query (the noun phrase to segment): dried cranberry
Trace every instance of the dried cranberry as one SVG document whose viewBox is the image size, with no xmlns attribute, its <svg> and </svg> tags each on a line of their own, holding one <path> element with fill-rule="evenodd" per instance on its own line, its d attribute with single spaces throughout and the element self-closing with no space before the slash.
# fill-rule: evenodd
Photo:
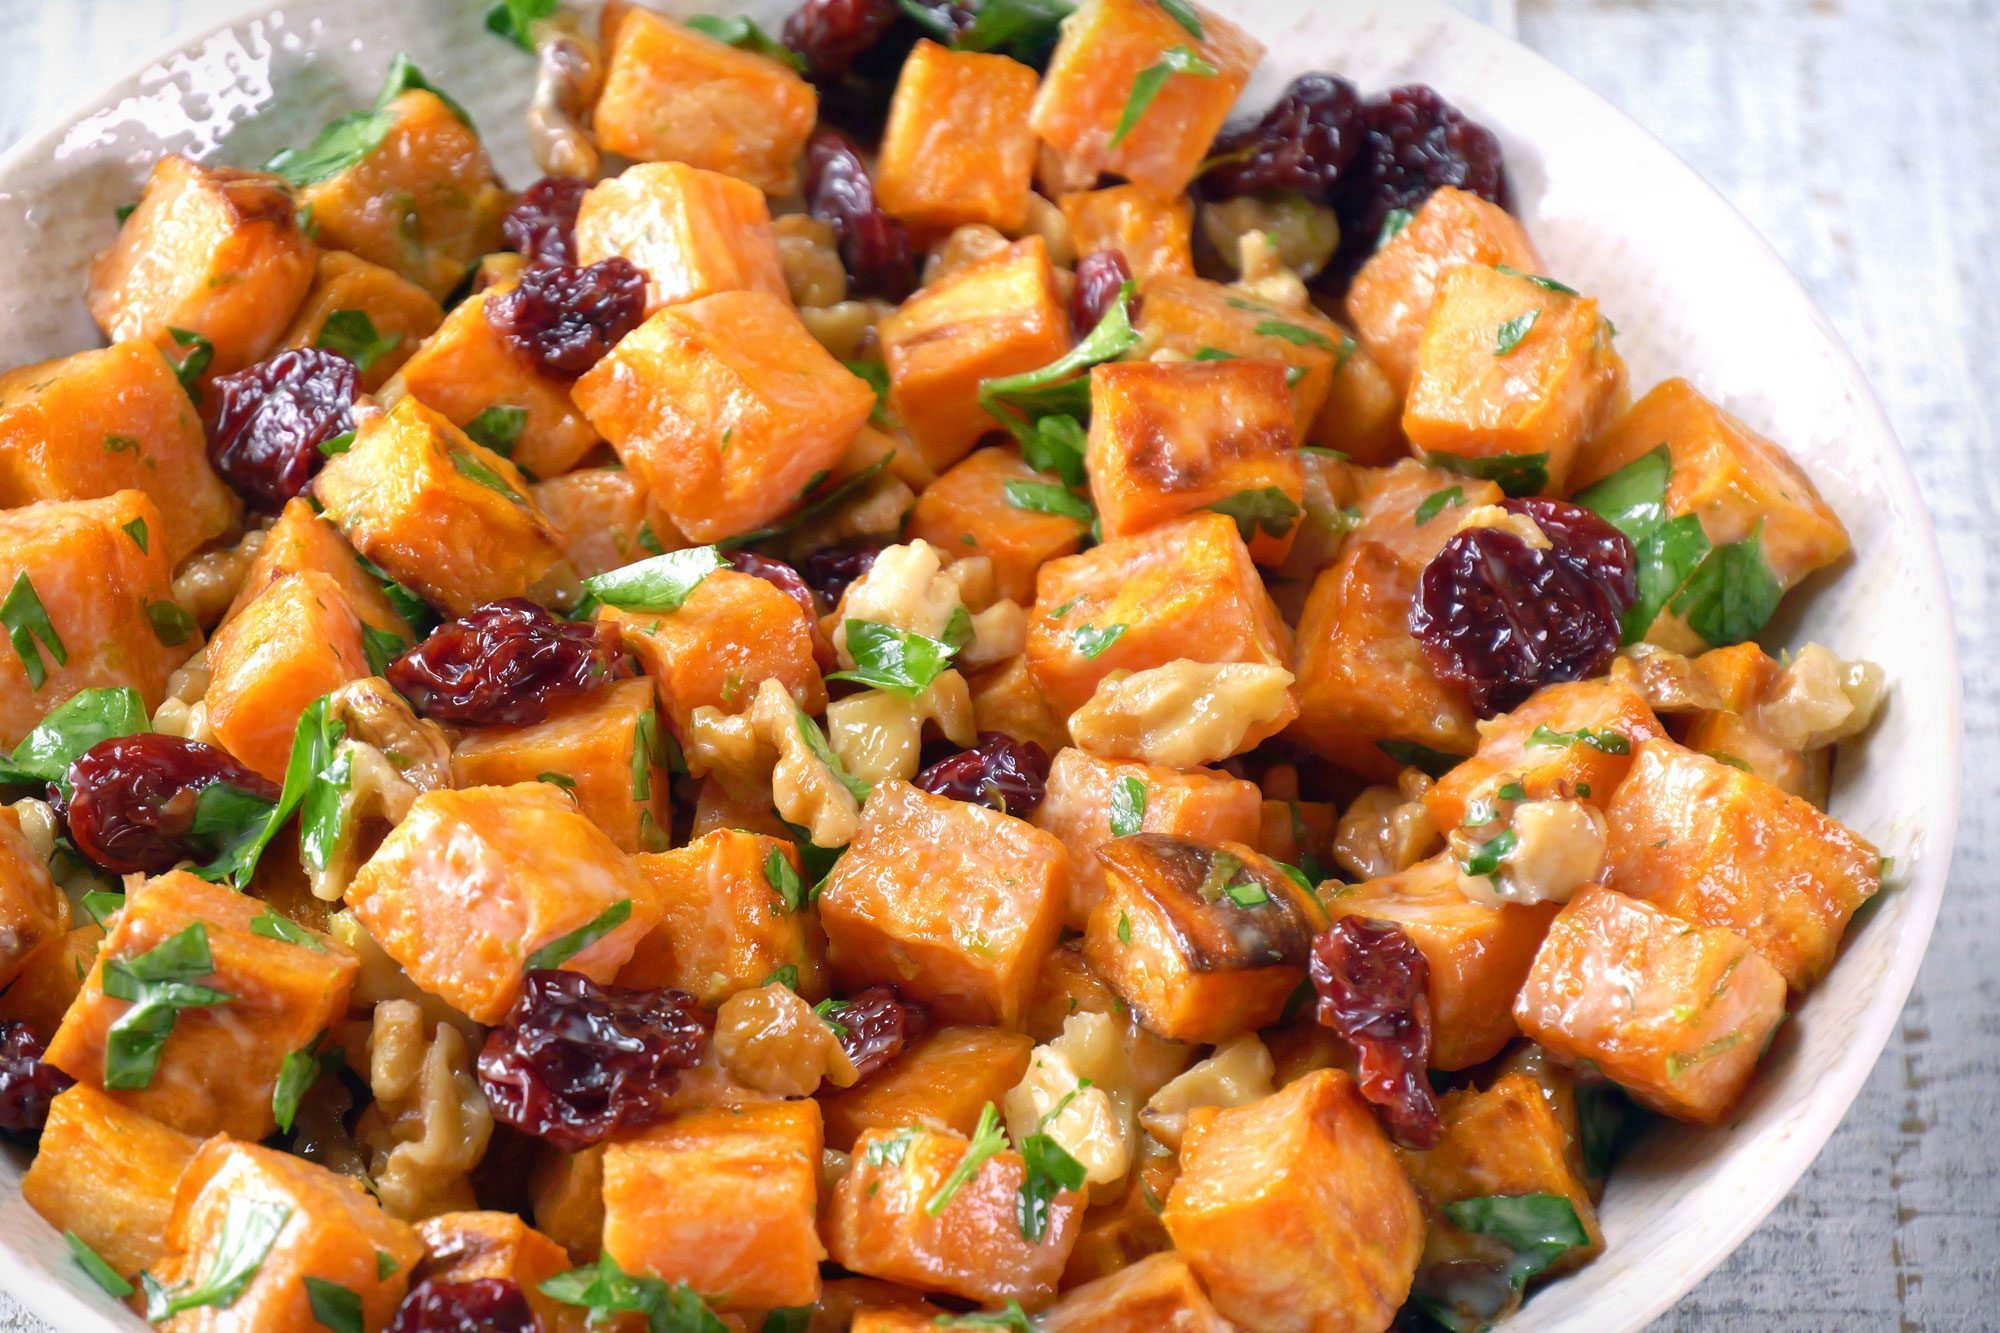
<svg viewBox="0 0 2000 1333">
<path fill-rule="evenodd" d="M 1406 933 L 1393 923 L 1350 916 L 1341 918 L 1313 942 L 1309 974 L 1318 997 L 1316 1019 L 1346 1040 L 1356 1051 L 1361 1095 L 1377 1106 L 1392 1135 L 1406 1147 L 1432 1148 L 1443 1128 L 1426 1072 L 1432 1041 L 1427 959 Z"/>
<path fill-rule="evenodd" d="M 497 1120 L 568 1151 L 578 1151 L 617 1133 L 655 1124 L 667 1114 L 665 1100 L 677 1084 L 678 1072 L 696 1065 L 709 1037 L 693 998 L 680 991 L 599 986 L 581 973 L 564 970 L 537 970 L 528 972 L 521 995 L 501 1025 L 490 1031 L 477 1063 L 479 1077 Z"/>
<path fill-rule="evenodd" d="M 422 712 L 434 719 L 464 725 L 517 725 L 545 721 L 553 704 L 588 696 L 612 678 L 618 658 L 615 631 L 602 623 L 561 621 L 537 603 L 517 598 L 489 603 L 440 627 L 390 664 L 385 677 Z"/>
<path fill-rule="evenodd" d="M 531 1308 L 521 1287 L 509 1278 L 483 1278 L 464 1281 L 423 1280 L 414 1286 L 399 1306 L 384 1333 L 543 1333 L 543 1326 Z"/>
<path fill-rule="evenodd" d="M 1362 138 L 1336 200 L 1343 240 L 1336 266 L 1350 272 L 1376 247 L 1384 222 L 1393 210 L 1414 210 L 1437 188 L 1450 185 L 1482 196 L 1505 208 L 1509 201 L 1503 153 L 1497 138 L 1486 128 L 1468 120 L 1434 90 L 1424 85 L 1406 85 L 1365 103 L 1358 114 Z"/>
<path fill-rule="evenodd" d="M 1360 100 L 1351 83 L 1329 74 L 1314 73 L 1295 80 L 1256 124 L 1227 132 L 1216 140 L 1210 155 L 1219 162 L 1201 177 L 1204 192 L 1211 198 L 1226 199 L 1279 191 L 1295 192 L 1320 203 L 1332 203 L 1338 185 L 1354 158 L 1364 135 L 1359 123 Z"/>
<path fill-rule="evenodd" d="M 871 174 L 855 143 L 837 130 L 817 129 L 808 141 L 806 202 L 810 214 L 834 229 L 844 264 L 857 294 L 901 302 L 916 286 L 916 267 L 913 247 L 906 229 L 878 206 Z"/>
<path fill-rule="evenodd" d="M 209 459 L 219 474 L 256 508 L 274 511 L 304 491 L 325 460 L 318 446 L 353 429 L 352 409 L 359 387 L 358 371 L 350 360 L 331 351 L 314 347 L 286 350 L 234 374 L 218 377 L 209 385 L 207 433 Z"/>
<path fill-rule="evenodd" d="M 856 58 L 875 46 L 903 15 L 896 0 L 807 0 L 786 19 L 780 34 L 785 45 L 805 59 L 811 76 L 817 80 L 843 75 Z"/>
<path fill-rule="evenodd" d="M 46 1122 L 50 1103 L 54 1097 L 74 1083 L 74 1079 L 43 1060 L 46 1044 L 21 1020 L 0 1020 L 0 1132 L 25 1135 L 38 1132 Z"/>
<path fill-rule="evenodd" d="M 892 987 L 877 985 L 828 1006 L 826 1015 L 842 1048 L 864 1079 L 896 1058 L 929 1029 L 929 1011 L 926 1005 L 902 998 Z"/>
<path fill-rule="evenodd" d="M 524 271 L 517 286 L 485 301 L 485 317 L 502 341 L 544 373 L 567 380 L 584 374 L 645 319 L 647 277 L 636 265 L 619 255 L 585 267 L 557 264 L 536 264 Z"/>
<path fill-rule="evenodd" d="M 976 746 L 927 767 L 913 779 L 915 785 L 934 794 L 987 807 L 1023 818 L 1031 816 L 1046 797 L 1051 759 L 1037 742 L 1017 740 L 999 732 L 980 732 Z"/>
<path fill-rule="evenodd" d="M 502 233 L 508 246 L 535 263 L 567 266 L 576 263 L 575 225 L 582 198 L 591 186 L 586 180 L 561 177 L 543 177 L 521 193 L 502 221 Z"/>
<path fill-rule="evenodd" d="M 869 572 L 884 547 L 882 542 L 864 538 L 822 548 L 806 556 L 799 566 L 802 577 L 821 597 L 826 608 L 836 607 L 849 587 Z"/>
<path fill-rule="evenodd" d="M 813 591 L 796 568 L 781 561 L 750 551 L 739 549 L 725 553 L 724 559 L 738 572 L 763 579 L 793 599 L 804 614 L 813 643 L 815 657 L 822 671 L 831 672 L 837 664 L 836 650 L 820 628 L 818 610 Z"/>
<path fill-rule="evenodd" d="M 1112 308 L 1125 284 L 1133 280 L 1132 271 L 1122 251 L 1105 248 L 1084 256 L 1077 264 L 1070 305 L 1070 314 L 1076 336 L 1083 337 L 1095 328 Z M 1136 319 L 1138 311 L 1138 299 L 1135 295 L 1127 314 Z"/>
<path fill-rule="evenodd" d="M 1558 499 L 1528 498 L 1504 501 L 1505 509 L 1532 517 L 1552 543 L 1546 550 L 1531 547 L 1514 533 L 1495 527 L 1471 527 L 1452 536 L 1423 570 L 1409 616 L 1409 625 L 1434 673 L 1464 691 L 1481 715 L 1489 717 L 1514 708 L 1543 685 L 1585 678 L 1607 667 L 1621 642 L 1621 618 L 1636 599 L 1636 556 L 1629 540 L 1591 512 Z"/>
<path fill-rule="evenodd" d="M 67 798 L 51 783 L 50 795 L 67 821 L 70 839 L 83 856 L 113 873 L 160 873 L 187 859 L 204 860 L 220 849 L 207 846 L 194 828 L 201 792 L 222 783 L 273 803 L 279 798 L 279 788 L 216 746 L 158 733 L 143 733 L 103 740 L 72 762 L 67 775 L 71 790 Z"/>
</svg>

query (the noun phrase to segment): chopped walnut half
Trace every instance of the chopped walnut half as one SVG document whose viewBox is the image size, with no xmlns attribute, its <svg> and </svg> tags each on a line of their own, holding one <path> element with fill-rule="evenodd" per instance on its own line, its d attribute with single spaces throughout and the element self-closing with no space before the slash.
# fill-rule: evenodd
<svg viewBox="0 0 2000 1333">
<path fill-rule="evenodd" d="M 189 740 L 213 743 L 213 734 L 208 725 L 204 699 L 212 675 L 208 661 L 208 649 L 205 645 L 169 677 L 166 697 L 154 714 L 151 724 L 152 731 Z"/>
<path fill-rule="evenodd" d="M 749 712 L 727 714 L 715 707 L 705 705 L 692 710 L 682 752 L 691 776 L 714 778 L 733 796 L 746 799 L 761 795 L 768 787 L 771 770 L 776 762 L 776 750 L 765 738 Z"/>
<path fill-rule="evenodd" d="M 717 1012 L 712 1042 L 722 1067 L 735 1081 L 778 1097 L 811 1096 L 825 1081 L 837 1087 L 849 1087 L 859 1080 L 857 1070 L 826 1021 L 808 1003 L 786 986 L 776 984 L 737 992 L 724 1000 Z"/>
<path fill-rule="evenodd" d="M 826 714 L 829 743 L 848 773 L 871 784 L 889 779 L 908 781 L 920 768 L 921 745 L 927 722 L 960 747 L 971 747 L 977 740 L 974 710 L 967 683 L 957 670 L 946 670 L 915 698 L 875 688 L 830 703 Z"/>
<path fill-rule="evenodd" d="M 192 614 L 204 630 L 212 629 L 222 619 L 238 593 L 268 535 L 269 519 L 263 525 L 250 528 L 235 544 L 203 551 L 189 557 L 175 573 L 172 584 L 173 599 Z"/>
<path fill-rule="evenodd" d="M 1019 236 L 1041 235 L 1047 247 L 1051 263 L 1058 268 L 1073 268 L 1079 257 L 1073 232 L 1066 216 L 1057 205 L 1039 193 L 1030 193 L 1026 227 Z"/>
<path fill-rule="evenodd" d="M 593 180 L 599 175 L 600 153 L 585 126 L 602 84 L 603 66 L 599 45 L 584 29 L 579 17 L 559 9 L 553 16 L 535 21 L 531 34 L 537 56 L 537 74 L 527 116 L 530 150 L 537 165 L 546 176 Z"/>
<path fill-rule="evenodd" d="M 1442 836 L 1421 797 L 1428 780 L 1415 769 L 1405 771 L 1416 776 L 1421 786 L 1405 782 L 1398 786 L 1376 785 L 1365 789 L 1339 817 L 1332 854 L 1337 867 L 1362 880 L 1379 878 L 1407 869 L 1435 853 L 1442 844 Z"/>
<path fill-rule="evenodd" d="M 1300 279 L 1310 281 L 1322 271 L 1340 243 L 1339 222 L 1333 211 L 1293 193 L 1265 197 L 1247 196 L 1231 200 L 1203 202 L 1199 219 L 1204 236 L 1220 257 L 1238 262 L 1238 272 L 1249 276 L 1244 241 L 1255 235 L 1270 260 Z"/>
<path fill-rule="evenodd" d="M 1188 768 L 1219 761 L 1242 751 L 1247 735 L 1284 715 L 1294 678 L 1291 672 L 1274 665 L 1251 663 L 1204 663 L 1180 658 L 1164 665 L 1132 673 L 1115 671 L 1100 683 L 1089 701 L 1068 718 L 1069 731 L 1079 747 L 1103 758 L 1135 759 L 1177 768 Z"/>
<path fill-rule="evenodd" d="M 1189 1111 L 1203 1106 L 1227 1108 L 1245 1105 L 1275 1092 L 1275 1064 L 1269 1051 L 1255 1034 L 1245 1034 L 1225 1044 L 1154 1093 L 1140 1113 L 1140 1123 L 1160 1144 L 1178 1151 Z"/>
<path fill-rule="evenodd" d="M 774 219 L 773 228 L 790 295 L 796 306 L 823 308 L 846 301 L 848 288 L 847 275 L 839 256 L 835 234 L 831 225 L 805 214 L 791 214 Z"/>
<path fill-rule="evenodd" d="M 1792 658 L 1768 688 L 1755 710 L 1755 719 L 1778 744 L 1802 753 L 1823 748 L 1858 734 L 1870 724 L 1882 700 L 1886 683 L 1881 666 L 1864 660 L 1845 661 L 1820 644 L 1810 642 Z"/>
<path fill-rule="evenodd" d="M 1020 653 L 1025 645 L 1025 612 L 1010 600 L 995 600 L 992 564 L 986 556 L 970 557 L 946 564 L 942 551 L 921 539 L 883 549 L 866 575 L 850 586 L 832 617 L 831 635 L 843 666 L 851 669 L 854 662 L 846 647 L 846 623 L 850 620 L 871 621 L 935 639 L 944 639 L 955 615 L 963 611 L 970 620 L 970 637 L 957 658 L 970 666 L 1000 661 Z"/>
<path fill-rule="evenodd" d="M 1491 875 L 1461 874 L 1460 887 L 1467 897 L 1492 907 L 1508 903 L 1567 902 L 1575 892 L 1598 878 L 1606 856 L 1607 828 L 1603 814 L 1588 803 L 1572 800 L 1523 801 L 1514 807 L 1506 828 L 1475 840 L 1464 828 L 1450 833 L 1450 849 L 1462 867 L 1490 839 L 1511 834 L 1514 840 Z"/>
<path fill-rule="evenodd" d="M 1241 275 L 1232 286 L 1251 298 L 1282 310 L 1303 311 L 1310 308 L 1310 295 L 1303 280 L 1291 269 L 1286 266 L 1278 249 L 1263 232 L 1253 231 L 1242 235 L 1237 242 L 1237 266 Z"/>
<path fill-rule="evenodd" d="M 1610 676 L 1640 694 L 1655 713 L 1676 715 L 1724 709 L 1724 701 L 1707 675 L 1692 659 L 1680 653 L 1648 643 L 1640 643 L 1623 648 L 1611 663 Z"/>
<path fill-rule="evenodd" d="M 816 755 L 807 735 L 818 736 L 818 725 L 800 710 L 780 682 L 769 678 L 761 684 L 750 714 L 779 755 L 772 773 L 772 802 L 782 819 L 807 829 L 812 842 L 821 847 L 846 846 L 858 827 L 859 803 L 836 773 Z"/>
<path fill-rule="evenodd" d="M 1012 242 L 998 230 L 986 224 L 967 224 L 954 229 L 931 248 L 925 260 L 922 277 L 923 284 L 929 286 L 950 275 L 971 267 L 1005 249 Z"/>
<path fill-rule="evenodd" d="M 375 1098 L 356 1125 L 356 1137 L 370 1150 L 370 1177 L 385 1211 L 405 1221 L 417 1221 L 444 1212 L 477 1207 L 469 1176 L 485 1154 L 493 1124 L 490 1107 L 473 1071 L 473 1054 L 464 1036 L 450 1024 L 427 1024 L 418 1005 L 405 1001 L 389 1001 L 376 1006 L 367 1045 L 368 1081 Z"/>
<path fill-rule="evenodd" d="M 1009 1132 L 1017 1143 L 1036 1132 L 1046 1133 L 1085 1168 L 1087 1186 L 1107 1186 L 1123 1180 L 1130 1170 L 1133 1142 L 1126 1118 L 1106 1088 L 1086 1084 L 1065 1053 L 1052 1044 L 1035 1048 L 1025 1077 L 1005 1095 L 1004 1104 Z"/>
<path fill-rule="evenodd" d="M 896 308 L 880 300 L 842 300 L 826 306 L 799 306 L 798 314 L 810 333 L 829 353 L 843 360 L 860 359 L 875 343 L 875 327 Z"/>
<path fill-rule="evenodd" d="M 314 895 L 323 901 L 340 900 L 360 867 L 385 832 L 401 822 L 419 794 L 452 786 L 449 742 L 438 724 L 418 717 L 380 677 L 368 677 L 344 685 L 328 696 L 328 720 L 346 727 L 346 738 L 339 743 L 334 763 L 346 762 L 349 778 L 339 797 L 338 838 L 321 867 L 306 859 L 305 870 Z"/>
</svg>

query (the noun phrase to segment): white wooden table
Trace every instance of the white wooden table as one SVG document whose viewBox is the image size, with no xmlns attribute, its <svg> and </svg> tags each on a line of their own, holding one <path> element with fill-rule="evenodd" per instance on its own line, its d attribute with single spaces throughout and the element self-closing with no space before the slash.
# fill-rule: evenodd
<svg viewBox="0 0 2000 1333">
<path fill-rule="evenodd" d="M 2000 68 L 2000 0 L 1459 0 L 1590 83 L 1660 135 L 1737 204 L 1803 278 L 1869 372 L 1907 448 L 1938 523 L 1965 650 L 1969 774 L 1954 880 L 1924 969 L 1892 1045 L 1816 1166 L 1755 1236 L 1659 1326 L 1695 1330 L 1960 1330 L 2000 1326 L 2000 1135 L 1991 1134 L 2000 1085 L 2000 902 L 1985 888 L 2000 821 L 1991 757 L 2000 741 L 2000 564 L 1988 552 L 2000 538 L 2000 447 L 1986 393 L 2000 399 Z M 0 0 L 0 146 L 163 45 L 244 11 L 250 0 Z M 0 1294 L 0 1333 L 46 1329 Z"/>
</svg>

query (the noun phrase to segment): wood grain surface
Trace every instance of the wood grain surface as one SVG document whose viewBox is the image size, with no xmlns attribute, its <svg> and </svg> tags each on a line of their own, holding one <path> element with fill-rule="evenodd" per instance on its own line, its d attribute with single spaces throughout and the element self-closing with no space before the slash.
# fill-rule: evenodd
<svg viewBox="0 0 2000 1333">
<path fill-rule="evenodd" d="M 1778 249 L 1841 331 L 1885 402 L 1937 521 L 1963 643 L 1970 766 L 1952 883 L 1924 969 L 1892 1044 L 1816 1166 L 1752 1239 L 1657 1326 L 1684 1330 L 1961 1330 L 2000 1327 L 2000 1135 L 1991 1135 L 2000 1085 L 2000 900 L 1988 889 L 1987 854 L 2000 838 L 2000 795 L 1989 764 L 2000 739 L 2000 560 L 2000 453 L 1991 406 L 2000 393 L 2000 1 L 1980 0 L 1458 0 L 1583 79 L 1646 125 L 1717 185 Z M 0 0 L 0 144 L 7 144 L 139 59 L 249 8 L 248 0 Z M 0 1333 L 46 1329 L 0 1294 Z"/>
</svg>

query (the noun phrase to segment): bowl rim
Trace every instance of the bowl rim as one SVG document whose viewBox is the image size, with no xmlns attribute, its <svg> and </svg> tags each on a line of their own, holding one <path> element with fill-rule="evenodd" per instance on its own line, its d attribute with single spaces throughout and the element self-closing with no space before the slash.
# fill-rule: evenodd
<svg viewBox="0 0 2000 1333">
<path fill-rule="evenodd" d="M 1925 833 L 1922 861 L 1908 881 L 1881 890 L 1914 900 L 1890 963 L 1853 1029 L 1842 1059 L 1822 1072 L 1809 1103 L 1816 1109 L 1814 1132 L 1788 1140 L 1778 1153 L 1760 1162 L 1759 1183 L 1747 1205 L 1704 1233 L 1704 1243 L 1675 1279 L 1635 1305 L 1624 1329 L 1640 1330 L 1686 1298 L 1749 1238 L 1799 1183 L 1853 1107 L 1860 1091 L 1887 1049 L 1923 963 L 1948 883 L 1960 816 L 1964 778 L 1964 698 L 1960 635 L 1934 521 L 1911 467 L 1906 448 L 1853 351 L 1792 267 L 1727 195 L 1639 119 L 1517 37 L 1439 0 L 1397 0 L 1455 38 L 1499 45 L 1627 131 L 1685 189 L 1694 190 L 1721 213 L 1811 319 L 1860 415 L 1868 452 L 1879 455 L 1884 478 L 1915 525 L 1902 536 L 1916 539 L 1908 553 L 1938 595 L 1946 735 L 1929 739 L 1941 748 L 1941 783 Z M 331 0 L 252 0 L 225 19 L 192 27 L 30 125 L 19 141 L 0 154 L 0 187 L 26 162 L 49 155 L 75 127 L 118 99 L 141 92 L 147 74 L 173 58 L 295 7 L 309 11 Z M 116 1327 L 114 1315 L 81 1301 L 59 1277 L 27 1262 L 8 1278 L 7 1294 L 58 1328 Z M 1205 0 L 1224 11 L 1256 0 Z M 690 0 L 649 0 L 678 13 Z M 1507 1322 L 1510 1327 L 1532 1328 L 1524 1312 Z M 0 1255 L 14 1255 L 12 1243 L 0 1240 Z M 581 0 L 593 11 L 599 0 Z"/>
</svg>

